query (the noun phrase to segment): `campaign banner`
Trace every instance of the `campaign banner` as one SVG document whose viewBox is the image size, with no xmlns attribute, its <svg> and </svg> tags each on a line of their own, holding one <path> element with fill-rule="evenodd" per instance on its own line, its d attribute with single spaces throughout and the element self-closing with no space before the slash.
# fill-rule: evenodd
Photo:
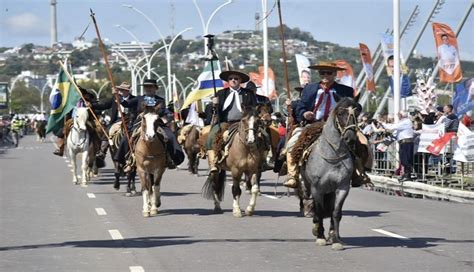
<svg viewBox="0 0 474 272">
<path fill-rule="evenodd" d="M 394 76 L 393 75 L 393 66 L 394 62 L 393 58 L 394 52 L 393 36 L 390 34 L 382 34 L 381 37 L 382 53 L 383 51 L 384 62 L 386 69 L 387 75 L 390 77 Z M 400 50 L 400 60 L 401 64 L 400 65 L 401 73 L 405 75 L 408 74 L 408 67 L 406 66 L 402 52 Z"/>
<path fill-rule="evenodd" d="M 304 86 L 311 82 L 311 70 L 307 67 L 311 65 L 308 58 L 300 54 L 295 54 L 300 84 L 302 86 Z"/>
<path fill-rule="evenodd" d="M 460 62 L 457 39 L 455 34 L 448 25 L 440 23 L 432 23 L 433 32 L 436 44 L 436 50 L 438 58 L 438 62 L 440 82 L 452 83 L 462 81 L 462 72 Z"/>
<path fill-rule="evenodd" d="M 445 133 L 444 134 L 445 128 L 444 123 L 439 124 L 429 125 L 423 124 L 422 127 L 422 131 L 420 135 L 420 139 L 417 152 L 424 153 L 431 153 L 427 148 L 432 145 L 433 142 L 438 139 L 442 137 Z"/>
<path fill-rule="evenodd" d="M 337 77 L 339 81 L 338 80 L 339 83 L 350 87 L 354 89 L 354 96 L 358 95 L 357 94 L 356 87 L 353 70 L 351 66 L 347 61 L 340 59 L 341 60 L 336 60 L 335 62 L 337 66 L 344 69 L 345 70 L 338 70 L 337 73 L 336 77 Z"/>
<path fill-rule="evenodd" d="M 264 66 L 259 66 L 258 70 L 261 78 L 262 80 L 262 85 L 261 87 L 262 91 L 261 95 L 263 95 L 269 97 L 269 99 L 273 100 L 277 98 L 275 83 L 275 76 L 273 71 L 269 66 L 268 71 L 268 87 L 265 86 L 266 82 L 265 83 L 264 72 Z M 265 93 L 264 91 L 265 90 L 269 93 Z M 257 92 L 258 94 L 258 90 L 257 88 Z"/>
<path fill-rule="evenodd" d="M 366 75 L 366 90 L 370 92 L 374 92 L 375 90 L 374 72 L 373 69 L 371 55 L 369 48 L 365 44 L 361 43 L 359 43 L 360 53 L 364 71 L 365 71 Z"/>
<path fill-rule="evenodd" d="M 469 111 L 474 110 L 474 77 L 461 83 L 457 84 L 452 100 L 453 109 L 455 114 L 460 118 Z"/>
<path fill-rule="evenodd" d="M 470 131 L 464 124 L 460 123 L 457 134 L 458 139 L 455 151 L 454 152 L 453 159 L 457 161 L 466 162 L 474 162 L 474 132 Z"/>
<path fill-rule="evenodd" d="M 8 107 L 8 83 L 6 82 L 0 82 L 0 109 L 7 109 Z"/>
</svg>

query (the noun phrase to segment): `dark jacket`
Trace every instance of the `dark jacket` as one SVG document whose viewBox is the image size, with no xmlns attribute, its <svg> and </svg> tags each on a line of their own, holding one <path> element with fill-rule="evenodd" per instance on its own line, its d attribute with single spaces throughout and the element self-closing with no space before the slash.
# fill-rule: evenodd
<svg viewBox="0 0 474 272">
<path fill-rule="evenodd" d="M 297 122 L 301 122 L 304 118 L 303 117 L 304 112 L 313 111 L 318 90 L 319 90 L 319 83 L 309 83 L 302 91 L 301 98 L 296 106 L 295 117 L 296 115 Z M 354 98 L 354 92 L 353 88 L 335 82 L 332 89 L 335 89 L 337 95 L 336 98 L 336 103 L 338 100 L 338 98 L 347 97 Z"/>
<path fill-rule="evenodd" d="M 252 91 L 244 88 L 240 88 L 240 93 L 242 97 L 241 101 L 242 109 L 245 113 L 248 109 L 255 109 L 257 102 L 256 94 Z M 217 96 L 219 101 L 218 114 L 220 122 L 227 122 L 227 118 L 230 107 L 224 111 L 223 106 L 227 97 L 230 93 L 230 88 L 226 88 L 219 91 L 218 90 Z"/>
<path fill-rule="evenodd" d="M 117 104 L 114 97 L 112 97 L 99 102 L 91 103 L 92 108 L 95 110 L 99 110 L 101 111 L 110 109 L 111 110 L 110 114 L 111 118 L 110 124 L 117 122 L 120 118 L 118 114 L 118 109 Z M 136 113 L 132 113 L 133 109 L 129 109 L 129 114 L 135 116 L 136 116 Z M 132 99 L 136 97 L 130 94 L 128 100 Z"/>
<path fill-rule="evenodd" d="M 131 120 L 135 120 L 139 113 L 140 114 L 144 109 L 143 105 L 144 103 L 144 97 L 146 96 L 137 96 L 131 99 L 121 101 L 121 105 L 132 110 L 132 113 L 136 115 L 135 116 L 131 115 Z M 158 114 L 161 117 L 167 115 L 168 112 L 166 107 L 165 100 L 161 97 L 157 95 L 153 95 L 156 100 L 158 104 L 161 104 L 161 108 Z"/>
</svg>

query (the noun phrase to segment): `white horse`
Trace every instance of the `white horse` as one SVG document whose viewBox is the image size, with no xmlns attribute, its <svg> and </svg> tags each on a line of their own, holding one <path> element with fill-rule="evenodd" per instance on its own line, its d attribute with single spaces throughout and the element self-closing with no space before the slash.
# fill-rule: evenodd
<svg viewBox="0 0 474 272">
<path fill-rule="evenodd" d="M 73 121 L 73 125 L 67 138 L 67 148 L 70 159 L 72 164 L 73 182 L 75 184 L 79 184 L 78 178 L 76 170 L 76 158 L 79 153 L 83 154 L 82 155 L 82 167 L 81 186 L 86 187 L 89 180 L 90 180 L 89 171 L 89 156 L 88 152 L 89 148 L 90 138 L 89 134 L 87 130 L 86 124 L 88 117 L 88 108 L 77 108 L 76 114 Z"/>
</svg>

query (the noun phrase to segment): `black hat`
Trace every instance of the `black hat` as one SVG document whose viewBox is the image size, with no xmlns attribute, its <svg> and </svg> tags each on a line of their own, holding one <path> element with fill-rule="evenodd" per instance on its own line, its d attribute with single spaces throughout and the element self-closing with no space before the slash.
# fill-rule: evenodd
<svg viewBox="0 0 474 272">
<path fill-rule="evenodd" d="M 153 86 L 158 87 L 158 86 L 155 79 L 145 79 L 141 85 L 139 86 Z"/>
<path fill-rule="evenodd" d="M 300 92 L 305 88 L 301 87 L 296 87 L 293 89 L 299 92 Z"/>
<path fill-rule="evenodd" d="M 228 77 L 231 75 L 237 75 L 242 79 L 241 83 L 244 83 L 250 80 L 250 78 L 247 74 L 237 71 L 223 71 L 225 72 L 221 72 L 219 76 L 221 80 L 228 81 Z"/>
<path fill-rule="evenodd" d="M 257 87 L 255 83 L 251 81 L 248 81 L 245 87 L 247 89 L 251 90 L 255 92 L 257 91 Z"/>
</svg>

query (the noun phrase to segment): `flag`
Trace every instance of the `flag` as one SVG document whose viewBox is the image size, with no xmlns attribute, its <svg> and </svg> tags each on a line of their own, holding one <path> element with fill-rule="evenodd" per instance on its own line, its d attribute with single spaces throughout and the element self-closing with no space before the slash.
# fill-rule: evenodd
<svg viewBox="0 0 474 272">
<path fill-rule="evenodd" d="M 354 77 L 353 70 L 351 66 L 347 61 L 343 60 L 336 60 L 335 62 L 338 67 L 345 69 L 346 70 L 338 70 L 337 73 L 337 78 L 339 79 L 339 83 L 350 87 L 354 89 L 354 98 L 357 94 Z"/>
<path fill-rule="evenodd" d="M 421 133 L 419 138 L 419 142 L 417 152 L 424 153 L 431 153 L 428 149 L 429 146 L 436 140 L 440 138 L 444 135 L 445 127 L 444 123 L 441 123 L 437 124 L 430 125 L 424 124 L 422 124 L 422 128 Z"/>
<path fill-rule="evenodd" d="M 268 87 L 267 89 L 265 85 L 266 83 L 264 77 L 264 66 L 259 66 L 259 68 L 258 68 L 260 76 L 262 80 L 262 87 L 260 93 L 257 91 L 258 94 L 263 95 L 268 97 L 272 100 L 277 98 L 276 90 L 275 85 L 275 76 L 273 71 L 269 66 L 268 71 Z M 264 93 L 263 90 L 265 90 L 269 93 Z"/>
<path fill-rule="evenodd" d="M 187 96 L 181 108 L 181 110 L 186 108 L 193 102 L 210 96 L 214 94 L 214 83 L 217 91 L 224 88 L 224 83 L 219 77 L 220 72 L 221 74 L 221 69 L 220 65 L 218 61 L 213 61 L 214 68 L 215 80 L 213 84 L 211 65 L 211 62 L 206 62 L 202 73 L 197 77 L 198 84 L 197 88 L 193 89 Z"/>
<path fill-rule="evenodd" d="M 448 132 L 441 136 L 441 137 L 434 140 L 426 149 L 429 152 L 434 155 L 438 156 L 441 152 L 443 149 L 456 134 L 455 132 Z"/>
<path fill-rule="evenodd" d="M 307 67 L 311 65 L 308 58 L 300 54 L 295 54 L 300 84 L 301 86 L 305 86 L 307 84 L 311 82 L 311 70 Z"/>
<path fill-rule="evenodd" d="M 382 50 L 384 58 L 384 61 L 386 68 L 387 75 L 389 76 L 389 80 L 392 94 L 393 96 L 393 69 L 394 61 L 393 56 L 394 52 L 393 45 L 393 36 L 390 34 L 382 34 L 381 39 Z M 412 95 L 410 85 L 408 74 L 408 68 L 404 60 L 402 52 L 400 50 L 400 69 L 401 73 L 400 80 L 400 97 L 404 98 Z"/>
<path fill-rule="evenodd" d="M 432 23 L 433 32 L 436 44 L 436 52 L 437 50 L 439 72 L 440 82 L 452 83 L 462 80 L 462 73 L 459 56 L 458 46 L 456 36 L 449 26 L 444 24 L 438 23 Z"/>
<path fill-rule="evenodd" d="M 474 162 L 474 132 L 470 131 L 470 129 L 463 124 L 461 122 L 457 134 L 458 140 L 456 146 L 456 148 L 454 152 L 453 159 L 457 161 L 468 162 Z"/>
<path fill-rule="evenodd" d="M 79 90 L 76 89 L 73 84 L 71 84 L 65 72 L 62 68 L 58 75 L 57 80 L 52 90 L 49 98 L 51 106 L 51 110 L 46 129 L 46 133 L 52 132 L 56 133 L 63 126 L 64 122 L 63 120 L 66 114 L 70 112 L 76 105 L 80 97 Z"/>
<path fill-rule="evenodd" d="M 179 99 L 176 82 L 176 76 L 177 75 L 173 74 L 172 94 L 173 100 L 174 121 L 180 121 L 181 117 L 180 119 L 179 107 L 180 108 L 179 104 Z"/>
<path fill-rule="evenodd" d="M 474 109 L 474 77 L 461 83 L 457 84 L 454 95 L 452 99 L 453 109 L 459 119 L 463 115 L 470 111 Z"/>
<path fill-rule="evenodd" d="M 375 85 L 373 68 L 372 63 L 371 54 L 369 49 L 366 44 L 360 43 L 359 43 L 361 59 L 362 60 L 363 68 L 365 72 L 366 76 L 366 90 L 369 92 L 374 92 L 375 90 Z"/>
</svg>

